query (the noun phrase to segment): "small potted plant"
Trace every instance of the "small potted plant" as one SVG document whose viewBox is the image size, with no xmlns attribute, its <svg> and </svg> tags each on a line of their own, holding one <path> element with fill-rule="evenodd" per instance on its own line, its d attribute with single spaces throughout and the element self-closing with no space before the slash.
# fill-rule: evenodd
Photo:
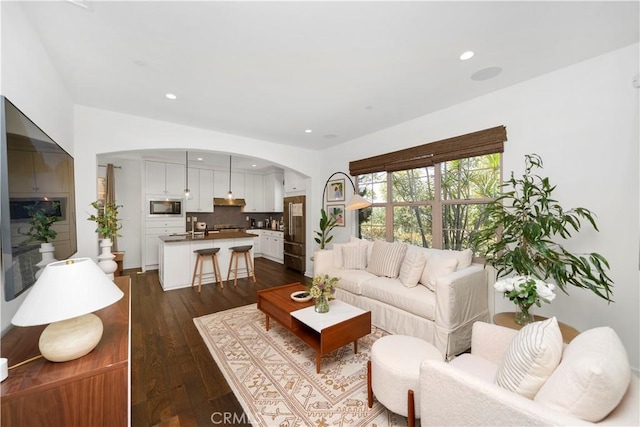
<svg viewBox="0 0 640 427">
<path fill-rule="evenodd" d="M 121 205 L 118 205 L 114 202 L 93 201 L 90 205 L 97 210 L 97 214 L 93 214 L 87 219 L 96 222 L 97 226 L 96 231 L 103 239 L 111 239 L 120 236 L 117 231 L 121 229 L 122 225 L 118 223 L 118 210 Z"/>
<path fill-rule="evenodd" d="M 118 231 L 122 226 L 118 221 L 118 209 L 122 205 L 118 205 L 114 202 L 108 202 L 104 203 L 100 201 L 96 201 L 90 204 L 97 210 L 97 214 L 93 214 L 87 219 L 96 222 L 97 226 L 95 231 L 103 238 L 100 242 L 101 253 L 98 257 L 98 264 L 110 278 L 114 279 L 114 273 L 117 269 L 117 264 L 114 260 L 115 256 L 111 250 L 113 244 L 112 239 L 119 236 Z"/>
</svg>

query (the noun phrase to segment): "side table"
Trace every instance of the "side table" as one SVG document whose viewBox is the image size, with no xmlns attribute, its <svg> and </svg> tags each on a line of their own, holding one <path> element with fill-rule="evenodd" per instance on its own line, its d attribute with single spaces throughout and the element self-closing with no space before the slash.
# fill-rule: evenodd
<svg viewBox="0 0 640 427">
<path fill-rule="evenodd" d="M 502 312 L 494 315 L 493 320 L 494 324 L 518 330 L 519 330 L 524 326 L 515 323 L 515 312 Z M 579 331 L 572 327 L 561 322 L 558 322 L 564 343 L 568 343 L 580 333 Z M 534 321 L 542 321 L 547 319 L 546 317 L 534 315 Z"/>
</svg>

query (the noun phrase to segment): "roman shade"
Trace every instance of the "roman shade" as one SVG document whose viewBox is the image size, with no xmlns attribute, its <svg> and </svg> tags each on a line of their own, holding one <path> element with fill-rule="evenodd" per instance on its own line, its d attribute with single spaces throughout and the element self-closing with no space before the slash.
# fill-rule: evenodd
<svg viewBox="0 0 640 427">
<path fill-rule="evenodd" d="M 390 172 L 430 166 L 446 161 L 490 154 L 504 151 L 504 143 L 507 139 L 505 126 L 495 127 L 414 147 L 355 161 L 349 162 L 349 169 L 352 176 L 384 171 Z"/>
</svg>

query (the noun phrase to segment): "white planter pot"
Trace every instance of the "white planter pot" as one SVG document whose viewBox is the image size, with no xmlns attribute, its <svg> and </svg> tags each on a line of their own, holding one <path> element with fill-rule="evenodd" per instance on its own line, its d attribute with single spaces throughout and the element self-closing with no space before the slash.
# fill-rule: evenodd
<svg viewBox="0 0 640 427">
<path fill-rule="evenodd" d="M 111 251 L 112 245 L 111 239 L 102 239 L 100 242 L 100 246 L 101 252 L 97 259 L 98 259 L 98 265 L 105 273 L 110 279 L 114 280 L 114 273 L 117 268 L 117 264 L 114 260 L 115 256 Z"/>
<path fill-rule="evenodd" d="M 58 261 L 54 257 L 54 253 L 55 249 L 52 243 L 41 243 L 41 247 L 40 247 L 39 251 L 42 255 L 42 260 L 35 265 L 40 269 L 36 272 L 35 276 L 36 280 L 41 275 L 47 265 L 53 262 Z"/>
</svg>

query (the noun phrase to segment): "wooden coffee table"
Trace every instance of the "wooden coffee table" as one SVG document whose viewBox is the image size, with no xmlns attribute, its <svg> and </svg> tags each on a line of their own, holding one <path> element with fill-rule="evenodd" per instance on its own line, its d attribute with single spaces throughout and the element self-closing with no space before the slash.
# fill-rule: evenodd
<svg viewBox="0 0 640 427">
<path fill-rule="evenodd" d="M 321 357 L 351 342 L 354 344 L 354 352 L 357 353 L 357 340 L 371 333 L 371 313 L 337 300 L 330 301 L 330 313 L 315 313 L 313 301 L 305 302 L 295 302 L 290 297 L 291 293 L 306 289 L 301 283 L 295 283 L 278 287 L 258 291 L 257 306 L 266 315 L 266 330 L 270 329 L 270 318 L 274 319 L 292 333 L 310 346 L 316 353 L 316 371 L 320 372 Z"/>
</svg>

